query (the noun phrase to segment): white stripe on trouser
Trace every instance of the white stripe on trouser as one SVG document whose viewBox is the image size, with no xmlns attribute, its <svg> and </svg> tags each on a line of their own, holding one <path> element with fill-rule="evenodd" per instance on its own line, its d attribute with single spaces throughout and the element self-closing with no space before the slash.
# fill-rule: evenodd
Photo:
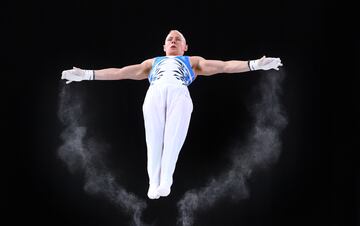
<svg viewBox="0 0 360 226">
<path fill-rule="evenodd" d="M 154 84 L 149 87 L 143 105 L 143 110 L 145 126 L 147 149 L 147 154 L 148 158 L 147 163 L 147 167 L 150 187 L 166 187 L 170 189 L 173 182 L 173 175 L 180 150 L 185 140 L 189 125 L 193 106 L 188 89 L 185 85 L 162 84 Z"/>
</svg>

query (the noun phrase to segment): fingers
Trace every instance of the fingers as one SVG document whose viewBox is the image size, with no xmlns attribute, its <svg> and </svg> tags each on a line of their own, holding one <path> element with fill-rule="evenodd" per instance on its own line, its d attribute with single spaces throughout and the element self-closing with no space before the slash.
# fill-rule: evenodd
<svg viewBox="0 0 360 226">
<path fill-rule="evenodd" d="M 68 78 L 69 70 L 64 70 L 66 71 L 62 71 L 62 74 L 61 79 L 67 79 Z"/>
<path fill-rule="evenodd" d="M 281 62 L 280 58 L 277 58 L 277 60 L 276 65 L 277 63 L 276 67 L 273 68 L 278 71 L 280 66 L 284 66 L 283 65 Z"/>
<path fill-rule="evenodd" d="M 62 71 L 62 74 L 61 79 L 65 79 L 69 81 L 66 81 L 66 84 L 68 84 L 72 82 L 73 81 L 69 80 L 69 75 L 71 70 L 64 70 L 66 71 Z"/>
<path fill-rule="evenodd" d="M 279 70 L 279 67 L 284 65 L 281 63 L 281 59 L 279 58 L 273 58 L 273 62 L 274 62 L 276 66 L 274 68 L 275 70 Z"/>
<path fill-rule="evenodd" d="M 283 66 L 282 62 L 281 64 L 281 59 L 279 58 L 268 57 L 267 59 L 266 57 L 267 61 L 268 69 L 273 69 L 278 71 L 280 66 Z"/>
</svg>

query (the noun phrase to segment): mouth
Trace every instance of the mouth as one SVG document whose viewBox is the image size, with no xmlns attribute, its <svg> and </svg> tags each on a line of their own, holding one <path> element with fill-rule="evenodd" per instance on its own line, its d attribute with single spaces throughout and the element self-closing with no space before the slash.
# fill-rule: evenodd
<svg viewBox="0 0 360 226">
<path fill-rule="evenodd" d="M 170 48 L 173 48 L 171 49 L 176 48 L 177 48 L 176 45 L 171 45 Z"/>
</svg>

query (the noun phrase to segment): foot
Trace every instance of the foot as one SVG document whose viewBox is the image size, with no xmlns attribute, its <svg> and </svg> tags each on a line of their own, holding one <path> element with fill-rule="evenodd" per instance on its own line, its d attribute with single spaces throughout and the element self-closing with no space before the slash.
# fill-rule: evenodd
<svg viewBox="0 0 360 226">
<path fill-rule="evenodd" d="M 169 195 L 171 191 L 170 186 L 168 186 L 160 185 L 157 190 L 157 194 L 162 197 L 165 197 Z"/>
<path fill-rule="evenodd" d="M 147 194 L 150 200 L 151 199 L 159 199 L 160 197 L 160 196 L 157 192 L 157 187 L 155 186 L 151 186 L 150 184 L 149 189 Z"/>
</svg>

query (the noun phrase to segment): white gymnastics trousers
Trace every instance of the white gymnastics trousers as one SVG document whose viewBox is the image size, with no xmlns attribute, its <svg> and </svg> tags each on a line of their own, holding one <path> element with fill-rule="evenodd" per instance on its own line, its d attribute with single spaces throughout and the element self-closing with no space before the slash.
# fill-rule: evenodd
<svg viewBox="0 0 360 226">
<path fill-rule="evenodd" d="M 145 126 L 147 149 L 147 166 L 150 188 L 156 189 L 160 187 L 165 188 L 170 192 L 170 188 L 173 182 L 173 175 L 179 154 L 186 137 L 189 126 L 193 105 L 187 86 L 178 84 L 160 83 L 156 83 L 149 86 L 143 105 L 143 111 Z"/>
</svg>

